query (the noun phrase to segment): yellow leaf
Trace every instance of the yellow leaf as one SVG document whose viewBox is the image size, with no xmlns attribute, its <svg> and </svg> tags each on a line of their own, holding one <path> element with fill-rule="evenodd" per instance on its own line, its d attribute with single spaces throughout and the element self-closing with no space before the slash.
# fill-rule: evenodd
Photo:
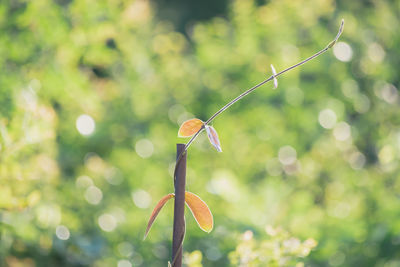
<svg viewBox="0 0 400 267">
<path fill-rule="evenodd" d="M 206 232 L 210 232 L 213 228 L 213 217 L 211 212 L 207 205 L 201 198 L 194 194 L 190 192 L 185 192 L 185 201 L 187 205 L 191 211 L 200 228 L 204 231 Z"/>
<path fill-rule="evenodd" d="M 144 239 L 146 238 L 158 214 L 168 200 L 174 197 L 174 195 L 175 194 L 171 193 L 161 198 L 161 199 L 154 208 L 149 220 L 146 230 L 145 234 Z"/>
<path fill-rule="evenodd" d="M 199 119 L 194 118 L 196 119 L 191 119 L 186 121 L 182 123 L 178 132 L 178 136 L 181 137 L 188 137 L 192 136 L 201 129 L 201 128 L 204 124 L 204 122 Z"/>
</svg>

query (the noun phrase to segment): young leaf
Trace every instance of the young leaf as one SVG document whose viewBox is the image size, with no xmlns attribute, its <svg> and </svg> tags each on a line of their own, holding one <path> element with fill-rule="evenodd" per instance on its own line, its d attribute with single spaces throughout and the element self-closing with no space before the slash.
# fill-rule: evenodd
<svg viewBox="0 0 400 267">
<path fill-rule="evenodd" d="M 174 195 L 175 194 L 171 193 L 161 198 L 161 199 L 154 208 L 149 220 L 148 223 L 145 234 L 144 238 L 145 240 L 158 214 L 168 200 L 174 197 Z"/>
<path fill-rule="evenodd" d="M 178 132 L 178 137 L 188 137 L 192 136 L 197 132 L 200 130 L 204 123 L 204 122 L 199 119 L 195 118 L 186 121 L 182 123 Z"/>
<path fill-rule="evenodd" d="M 196 195 L 190 192 L 185 191 L 185 201 L 187 205 L 191 211 L 200 228 L 204 231 L 210 233 L 213 228 L 213 217 L 211 212 L 206 203 L 202 200 Z"/>
<path fill-rule="evenodd" d="M 277 74 L 275 69 L 271 63 L 271 68 L 274 78 L 273 76 L 274 88 L 275 90 L 278 86 L 278 82 L 275 76 L 277 75 L 275 74 Z"/>
<path fill-rule="evenodd" d="M 218 135 L 216 131 L 212 126 L 206 125 L 205 128 L 206 129 L 208 138 L 211 144 L 216 148 L 218 152 L 222 152 L 222 150 Z"/>
</svg>

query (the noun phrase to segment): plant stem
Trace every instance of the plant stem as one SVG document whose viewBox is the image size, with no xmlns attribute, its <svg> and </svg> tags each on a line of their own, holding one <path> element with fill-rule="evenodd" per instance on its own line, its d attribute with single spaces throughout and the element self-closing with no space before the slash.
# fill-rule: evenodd
<svg viewBox="0 0 400 267">
<path fill-rule="evenodd" d="M 180 159 L 179 155 L 181 155 L 185 148 L 185 144 L 177 144 L 177 165 L 176 178 L 174 181 L 175 194 L 174 211 L 173 232 L 172 255 L 172 267 L 182 267 L 182 248 L 185 231 L 184 208 L 185 210 L 185 195 L 186 173 L 186 153 L 184 153 L 185 156 Z"/>
<path fill-rule="evenodd" d="M 249 89 L 244 92 L 232 100 L 220 109 L 208 119 L 205 123 L 205 126 L 212 122 L 215 118 L 231 106 L 261 86 L 279 76 L 295 68 L 300 66 L 313 59 L 324 53 L 331 48 L 332 48 L 342 34 L 344 25 L 344 19 L 342 19 L 340 27 L 337 35 L 334 40 L 329 43 L 325 48 L 298 63 L 283 70 L 263 81 Z M 204 129 L 204 125 L 196 134 L 192 136 L 192 137 L 185 146 L 183 153 L 186 152 L 189 147 L 192 143 L 197 137 L 200 132 Z M 178 159 L 177 163 L 179 161 L 179 157 Z"/>
<path fill-rule="evenodd" d="M 186 145 L 182 144 L 177 144 L 177 158 L 174 173 L 175 197 L 174 224 L 172 266 L 181 266 L 182 256 L 182 250 L 185 228 L 184 216 L 181 217 L 183 221 L 181 228 L 181 234 L 176 234 L 175 229 L 175 218 L 176 204 L 178 203 L 177 184 L 182 182 L 180 178 L 186 179 L 186 159 L 187 151 L 190 146 L 204 128 L 223 112 L 231 106 L 261 86 L 279 76 L 293 69 L 302 65 L 324 53 L 328 50 L 333 47 L 343 32 L 344 20 L 342 19 L 339 30 L 335 38 L 323 49 L 296 64 L 289 67 L 281 71 L 247 90 L 226 104 L 208 119 L 204 124 L 191 138 Z M 183 183 L 183 205 L 182 211 L 184 208 L 185 180 Z"/>
</svg>

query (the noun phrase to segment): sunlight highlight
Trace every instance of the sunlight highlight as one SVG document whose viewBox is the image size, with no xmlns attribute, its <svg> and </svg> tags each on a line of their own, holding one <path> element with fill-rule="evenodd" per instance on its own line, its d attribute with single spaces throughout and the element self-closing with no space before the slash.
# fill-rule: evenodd
<svg viewBox="0 0 400 267">
<path fill-rule="evenodd" d="M 86 114 L 83 114 L 78 117 L 76 121 L 76 127 L 79 133 L 85 136 L 91 135 L 94 132 L 95 128 L 95 123 L 94 119 L 90 116 Z"/>
<path fill-rule="evenodd" d="M 148 158 L 152 155 L 154 151 L 154 147 L 152 142 L 150 140 L 146 139 L 142 139 L 138 141 L 137 141 L 135 145 L 135 150 L 138 155 L 143 158 Z"/>
<path fill-rule="evenodd" d="M 139 189 L 132 193 L 132 197 L 134 204 L 138 207 L 142 209 L 145 209 L 149 207 L 152 199 L 149 193 L 141 189 Z"/>
<path fill-rule="evenodd" d="M 321 126 L 326 129 L 331 129 L 335 126 L 337 118 L 337 117 L 334 111 L 330 109 L 323 109 L 319 114 L 318 120 Z"/>
<path fill-rule="evenodd" d="M 343 62 L 347 62 L 351 60 L 353 55 L 353 52 L 351 46 L 344 42 L 338 42 L 333 48 L 333 52 L 336 58 L 341 61 Z"/>
<path fill-rule="evenodd" d="M 56 230 L 56 234 L 57 238 L 59 238 L 61 240 L 68 240 L 70 237 L 70 233 L 69 229 L 66 226 L 60 225 L 58 226 L 57 226 Z"/>
<path fill-rule="evenodd" d="M 102 214 L 98 219 L 98 223 L 100 227 L 103 231 L 109 232 L 114 231 L 117 226 L 117 221 L 113 215 L 109 214 Z"/>
</svg>

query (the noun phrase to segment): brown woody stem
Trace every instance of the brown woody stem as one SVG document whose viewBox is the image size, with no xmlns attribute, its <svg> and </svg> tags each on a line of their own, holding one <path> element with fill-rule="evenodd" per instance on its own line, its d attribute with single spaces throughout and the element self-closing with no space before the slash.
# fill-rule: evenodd
<svg viewBox="0 0 400 267">
<path fill-rule="evenodd" d="M 172 267 L 182 267 L 182 261 L 183 241 L 185 233 L 185 221 L 184 217 L 185 201 L 185 195 L 186 173 L 186 157 L 187 153 L 183 153 L 185 148 L 185 144 L 177 144 L 177 159 L 176 178 L 174 181 L 175 194 L 174 211 L 173 233 L 172 256 Z M 181 158 L 180 155 L 185 155 Z"/>
</svg>

